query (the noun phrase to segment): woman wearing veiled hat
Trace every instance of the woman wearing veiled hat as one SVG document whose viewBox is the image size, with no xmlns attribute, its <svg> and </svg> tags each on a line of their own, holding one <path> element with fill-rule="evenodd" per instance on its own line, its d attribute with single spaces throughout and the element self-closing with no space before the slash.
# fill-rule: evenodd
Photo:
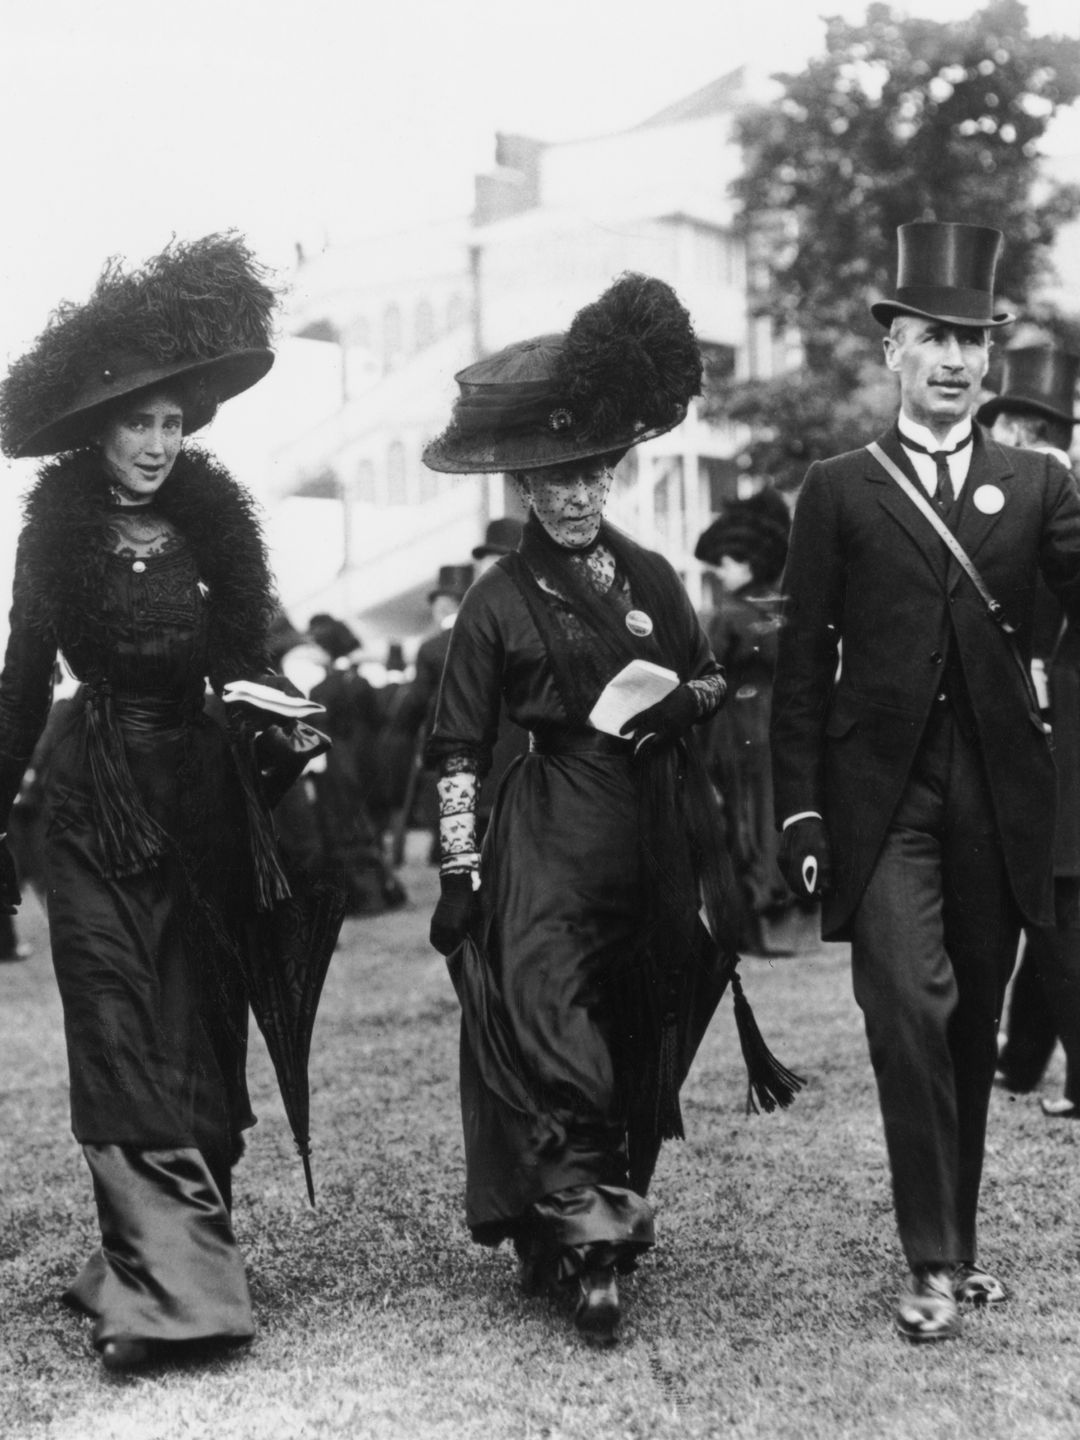
<svg viewBox="0 0 1080 1440">
<path fill-rule="evenodd" d="M 709 790 L 690 732 L 724 702 L 725 682 L 673 567 L 602 519 L 614 466 L 629 447 L 676 426 L 700 387 L 702 361 L 688 315 L 669 286 L 654 278 L 627 274 L 576 316 L 568 332 L 517 343 L 462 371 L 452 423 L 424 452 L 430 468 L 457 473 L 509 472 L 529 510 L 519 548 L 497 561 L 469 590 L 455 622 L 428 756 L 439 771 L 443 892 L 432 921 L 432 943 L 447 956 L 463 1010 L 461 1085 L 467 1168 L 467 1217 L 474 1239 L 487 1245 L 513 1239 L 527 1291 L 561 1288 L 572 1296 L 580 1332 L 605 1344 L 613 1340 L 620 1313 L 616 1276 L 654 1243 L 653 1216 L 645 1195 L 662 1139 L 683 1134 L 677 1093 L 731 970 L 732 903 Z M 662 667 L 673 689 L 605 732 L 590 720 L 600 694 L 632 661 Z M 475 824 L 477 787 L 489 766 L 503 700 L 511 719 L 531 733 L 531 751 L 505 776 L 479 856 Z M 698 919 L 703 894 L 712 934 Z"/>
<path fill-rule="evenodd" d="M 705 629 L 714 655 L 725 670 L 730 690 L 729 700 L 708 730 L 708 765 L 720 791 L 725 811 L 727 836 L 742 896 L 743 930 L 740 947 L 755 954 L 769 950 L 763 927 L 766 918 L 776 919 L 794 900 L 778 869 L 768 734 L 780 612 L 779 581 L 786 557 L 790 520 L 786 503 L 775 489 L 767 488 L 743 500 L 731 500 L 698 540 L 694 556 L 716 568 L 723 594 Z"/>
<path fill-rule="evenodd" d="M 242 732 L 215 724 L 202 712 L 206 677 L 214 687 L 267 670 L 267 630 L 275 607 L 265 551 L 251 498 L 209 454 L 183 441 L 210 420 L 218 404 L 260 380 L 274 360 L 268 341 L 275 296 L 240 239 L 215 235 L 190 244 L 174 243 L 139 271 L 108 265 L 88 303 L 63 305 L 0 386 L 0 437 L 10 457 L 49 456 L 28 496 L 17 555 L 10 636 L 0 686 L 0 833 L 49 710 L 53 664 L 59 649 L 83 686 L 53 746 L 48 786 L 46 855 L 51 946 L 65 1017 L 73 1130 L 92 1173 L 102 1241 L 65 1297 L 95 1317 L 94 1340 L 108 1369 L 128 1368 L 187 1341 L 237 1343 L 253 1334 L 249 1292 L 230 1224 L 231 1171 L 253 1119 L 245 1085 L 247 1002 L 236 959 L 246 920 L 286 891 Z M 0 901 L 15 904 L 10 856 L 0 839 Z"/>
</svg>

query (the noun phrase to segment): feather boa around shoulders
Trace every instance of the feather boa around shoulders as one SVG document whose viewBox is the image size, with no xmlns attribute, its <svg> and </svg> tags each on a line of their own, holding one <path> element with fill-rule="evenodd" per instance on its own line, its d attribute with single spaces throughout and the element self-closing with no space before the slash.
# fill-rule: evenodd
<svg viewBox="0 0 1080 1440">
<path fill-rule="evenodd" d="M 230 680 L 267 670 L 266 636 L 277 604 L 254 500 L 221 464 L 199 447 L 185 446 L 155 500 L 156 508 L 173 523 L 193 550 L 200 578 L 209 591 L 209 677 L 215 689 Z M 62 648 L 83 644 L 108 646 L 113 638 L 102 600 L 108 554 L 108 491 L 97 453 L 79 449 L 45 463 L 24 504 L 26 522 L 19 541 L 18 575 L 33 628 Z"/>
</svg>

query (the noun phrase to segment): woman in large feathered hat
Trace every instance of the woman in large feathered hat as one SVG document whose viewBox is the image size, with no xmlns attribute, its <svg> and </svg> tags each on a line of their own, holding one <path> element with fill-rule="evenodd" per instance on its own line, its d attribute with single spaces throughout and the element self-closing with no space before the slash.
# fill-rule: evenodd
<svg viewBox="0 0 1080 1440">
<path fill-rule="evenodd" d="M 17 556 L 11 631 L 0 686 L 0 833 L 49 710 L 53 662 L 60 649 L 83 687 L 50 753 L 47 850 L 51 947 L 65 1013 L 73 1128 L 92 1173 L 103 1241 L 66 1295 L 95 1318 L 94 1339 L 107 1368 L 129 1368 L 180 1342 L 243 1341 L 253 1333 L 247 1283 L 230 1225 L 231 1172 L 252 1119 L 245 1082 L 247 1006 L 237 954 L 249 918 L 287 892 L 241 732 L 212 722 L 203 712 L 204 690 L 267 670 L 267 631 L 275 607 L 265 551 L 251 498 L 208 453 L 186 443 L 186 436 L 209 422 L 218 404 L 254 384 L 268 371 L 274 292 L 239 238 L 222 234 L 171 246 L 139 270 L 109 263 L 86 304 L 64 304 L 0 386 L 0 441 L 10 457 L 50 456 L 29 495 Z M 0 903 L 10 910 L 18 901 L 10 855 L 0 839 Z"/>
<path fill-rule="evenodd" d="M 678 1090 L 732 968 L 733 895 L 691 730 L 721 706 L 726 686 L 675 570 L 602 519 L 614 467 L 628 448 L 677 426 L 701 384 L 701 357 L 688 314 L 669 285 L 629 273 L 576 315 L 568 331 L 516 343 L 461 372 L 451 425 L 424 452 L 428 466 L 446 472 L 509 472 L 530 512 L 519 545 L 480 577 L 465 596 L 452 636 L 428 758 L 440 771 L 441 897 L 432 921 L 432 942 L 447 956 L 463 1010 L 461 1087 L 467 1163 L 467 1219 L 477 1242 L 514 1241 L 528 1291 L 555 1289 L 572 1296 L 578 1329 L 604 1344 L 613 1340 L 620 1315 L 616 1276 L 653 1244 L 653 1216 L 645 1195 L 662 1139 L 682 1134 Z M 531 752 L 503 780 L 480 856 L 476 845 L 476 787 L 489 767 L 503 701 L 511 719 L 531 733 Z M 594 708 L 613 679 L 627 669 L 653 691 L 600 715 Z M 758 1068 L 762 1100 L 789 1099 L 791 1076 Z M 697 918 L 703 890 L 712 933 Z"/>
</svg>

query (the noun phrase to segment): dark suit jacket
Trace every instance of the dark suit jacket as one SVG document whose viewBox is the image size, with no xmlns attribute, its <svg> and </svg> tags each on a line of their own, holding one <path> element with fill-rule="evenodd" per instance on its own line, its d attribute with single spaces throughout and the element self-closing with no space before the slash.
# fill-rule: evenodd
<svg viewBox="0 0 1080 1440">
<path fill-rule="evenodd" d="M 865 449 L 812 465 L 798 502 L 785 578 L 785 623 L 781 630 L 771 729 L 777 822 L 803 810 L 816 810 L 824 816 L 833 848 L 834 885 L 822 908 L 825 937 L 842 937 L 870 875 L 908 776 L 941 680 L 949 645 L 956 645 L 975 718 L 1012 889 L 1027 921 L 1052 922 L 1051 858 L 1056 784 L 1051 744 L 1008 642 L 934 529 Z M 957 536 L 1014 626 L 1025 663 L 1029 661 L 1034 602 L 1039 571 L 1072 618 L 1080 618 L 1080 501 L 1072 478 L 1053 457 L 998 445 L 977 427 Z M 878 442 L 918 486 L 919 482 L 892 430 Z M 973 501 L 982 486 L 996 487 L 1005 501 L 997 513 L 984 513 Z"/>
</svg>

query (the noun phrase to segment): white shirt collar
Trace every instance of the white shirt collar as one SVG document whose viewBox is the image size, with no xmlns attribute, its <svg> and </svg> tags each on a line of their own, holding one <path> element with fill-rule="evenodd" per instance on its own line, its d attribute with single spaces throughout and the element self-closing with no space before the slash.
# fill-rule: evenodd
<svg viewBox="0 0 1080 1440">
<path fill-rule="evenodd" d="M 898 417 L 898 427 L 902 441 L 907 437 L 931 452 L 942 449 L 947 450 L 953 449 L 967 438 L 972 429 L 972 420 L 970 414 L 951 428 L 944 440 L 939 440 L 930 429 L 914 422 L 902 412 Z"/>
</svg>

